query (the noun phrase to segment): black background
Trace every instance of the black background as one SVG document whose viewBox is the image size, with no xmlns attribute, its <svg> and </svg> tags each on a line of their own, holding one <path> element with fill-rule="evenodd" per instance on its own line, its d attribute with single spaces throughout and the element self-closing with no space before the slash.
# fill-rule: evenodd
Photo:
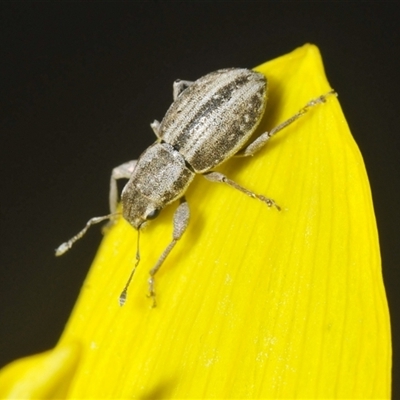
<svg viewBox="0 0 400 400">
<path fill-rule="evenodd" d="M 135 158 L 155 139 L 149 125 L 154 118 L 161 119 L 172 99 L 172 82 L 178 78 L 193 80 L 215 69 L 233 66 L 253 67 L 292 50 L 306 42 L 317 43 L 322 53 L 329 82 L 340 93 L 340 100 L 352 132 L 363 154 L 371 183 L 380 238 L 384 279 L 391 311 L 394 358 L 394 381 L 400 376 L 398 358 L 400 328 L 399 309 L 399 167 L 400 105 L 399 96 L 399 13 L 397 3 L 293 2 L 246 2 L 194 3 L 150 1 L 146 2 L 37 3 L 2 2 L 0 25 L 1 64 L 0 131 L 1 187 L 0 366 L 16 358 L 45 350 L 54 346 L 69 315 L 101 238 L 99 229 L 93 229 L 83 243 L 63 258 L 55 259 L 53 249 L 76 232 L 87 219 L 107 212 L 108 181 L 111 169 L 122 162 Z M 400 398 L 399 379 L 393 384 L 393 398 Z"/>
</svg>

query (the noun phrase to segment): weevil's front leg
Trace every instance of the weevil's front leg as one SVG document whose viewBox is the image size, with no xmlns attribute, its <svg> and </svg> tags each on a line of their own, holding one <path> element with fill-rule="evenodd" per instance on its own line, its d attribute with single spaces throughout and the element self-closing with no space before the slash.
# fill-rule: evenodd
<svg viewBox="0 0 400 400">
<path fill-rule="evenodd" d="M 265 203 L 269 207 L 274 207 L 280 210 L 280 208 L 273 199 L 269 198 L 259 194 L 257 194 L 245 188 L 234 181 L 231 180 L 221 173 L 213 171 L 202 174 L 206 179 L 212 182 L 224 183 L 245 194 L 251 197 L 259 200 Z"/>
<path fill-rule="evenodd" d="M 173 236 L 172 240 L 169 244 L 165 249 L 159 258 L 155 266 L 149 271 L 150 277 L 148 281 L 149 285 L 149 295 L 153 300 L 152 308 L 156 306 L 156 297 L 154 287 L 155 280 L 154 279 L 155 275 L 177 242 L 182 236 L 186 229 L 189 221 L 190 213 L 188 204 L 183 197 L 180 204 L 174 214 L 173 221 Z"/>
<path fill-rule="evenodd" d="M 101 222 L 105 220 L 110 220 L 103 229 L 103 233 L 109 227 L 113 225 L 118 215 L 116 211 L 117 207 L 118 199 L 118 195 L 117 180 L 124 178 L 129 179 L 133 171 L 136 164 L 136 159 L 123 164 L 113 169 L 111 176 L 110 183 L 109 203 L 110 207 L 110 214 L 105 216 L 91 218 L 87 223 L 85 227 L 77 234 L 69 240 L 59 246 L 56 250 L 56 256 L 60 256 L 70 249 L 75 242 L 84 236 L 88 229 L 93 225 Z"/>
<path fill-rule="evenodd" d="M 295 114 L 291 117 L 274 128 L 270 131 L 264 133 L 246 147 L 236 154 L 236 156 L 252 156 L 264 146 L 269 139 L 277 133 L 285 128 L 300 118 L 308 112 L 312 108 L 318 105 L 326 102 L 328 97 L 332 95 L 337 97 L 337 93 L 333 90 L 314 99 L 310 101 L 301 109 Z"/>
<path fill-rule="evenodd" d="M 66 242 L 62 243 L 55 251 L 56 256 L 60 256 L 62 255 L 70 249 L 75 242 L 83 237 L 89 228 L 93 225 L 101 222 L 105 220 L 110 220 L 116 217 L 116 215 L 114 214 L 104 216 L 91 218 L 86 224 L 84 228 L 73 237 Z"/>
<path fill-rule="evenodd" d="M 175 101 L 179 96 L 185 89 L 193 84 L 193 82 L 191 81 L 181 80 L 177 79 L 173 84 L 173 100 Z"/>
<path fill-rule="evenodd" d="M 117 180 L 122 179 L 129 179 L 136 165 L 137 160 L 132 160 L 114 168 L 111 175 L 110 181 L 109 204 L 111 214 L 114 214 L 116 212 L 118 201 L 118 193 Z M 110 221 L 111 226 L 115 221 Z"/>
</svg>

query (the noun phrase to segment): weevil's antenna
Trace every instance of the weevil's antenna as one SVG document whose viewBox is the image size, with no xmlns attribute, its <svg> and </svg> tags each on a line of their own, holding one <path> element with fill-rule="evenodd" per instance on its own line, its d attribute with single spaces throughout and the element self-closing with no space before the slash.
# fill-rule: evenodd
<svg viewBox="0 0 400 400">
<path fill-rule="evenodd" d="M 114 213 L 104 216 L 91 218 L 86 224 L 86 225 L 81 231 L 66 242 L 62 243 L 55 251 L 55 255 L 57 256 L 61 256 L 62 255 L 70 249 L 75 242 L 83 237 L 89 228 L 93 225 L 101 222 L 108 219 L 110 220 L 114 219 L 117 215 L 120 215 L 120 213 Z"/>
<path fill-rule="evenodd" d="M 127 291 L 135 272 L 138 265 L 140 261 L 140 253 L 139 249 L 140 235 L 140 226 L 138 230 L 137 242 L 136 261 L 134 266 L 123 290 L 120 295 L 119 299 L 119 303 L 121 307 L 125 304 L 127 297 Z"/>
</svg>

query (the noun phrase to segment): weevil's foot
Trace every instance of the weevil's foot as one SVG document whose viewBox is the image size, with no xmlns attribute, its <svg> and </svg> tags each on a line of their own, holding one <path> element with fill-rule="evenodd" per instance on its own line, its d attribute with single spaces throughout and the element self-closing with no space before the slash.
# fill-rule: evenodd
<svg viewBox="0 0 400 400">
<path fill-rule="evenodd" d="M 279 211 L 281 211 L 281 207 L 273 200 L 274 199 L 268 198 L 262 195 L 258 195 L 257 197 L 262 201 L 267 204 L 268 207 L 274 207 Z"/>
<path fill-rule="evenodd" d="M 70 243 L 71 242 L 64 242 L 55 250 L 55 254 L 57 257 L 62 255 L 69 250 L 72 246 Z"/>
<path fill-rule="evenodd" d="M 126 288 L 125 288 L 120 295 L 119 300 L 119 304 L 121 307 L 126 303 L 127 297 L 127 292 Z"/>
<path fill-rule="evenodd" d="M 157 304 L 156 303 L 156 294 L 154 288 L 154 276 L 152 275 L 150 275 L 150 277 L 148 281 L 149 287 L 148 285 L 149 291 L 147 297 L 152 299 L 152 308 L 155 308 Z"/>
<path fill-rule="evenodd" d="M 152 299 L 152 303 L 151 308 L 156 308 L 157 304 L 156 301 L 156 297 L 155 292 L 151 290 L 147 295 L 148 298 Z"/>
</svg>

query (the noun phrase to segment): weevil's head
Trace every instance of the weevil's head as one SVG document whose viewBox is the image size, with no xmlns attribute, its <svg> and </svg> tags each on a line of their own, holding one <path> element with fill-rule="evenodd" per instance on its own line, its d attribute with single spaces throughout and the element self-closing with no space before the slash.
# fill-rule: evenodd
<svg viewBox="0 0 400 400">
<path fill-rule="evenodd" d="M 154 204 L 148 197 L 144 196 L 136 186 L 132 185 L 126 185 L 122 193 L 121 199 L 123 206 L 123 216 L 134 228 L 138 230 L 143 227 L 145 223 L 156 218 L 159 214 L 162 208 L 159 204 Z"/>
</svg>

